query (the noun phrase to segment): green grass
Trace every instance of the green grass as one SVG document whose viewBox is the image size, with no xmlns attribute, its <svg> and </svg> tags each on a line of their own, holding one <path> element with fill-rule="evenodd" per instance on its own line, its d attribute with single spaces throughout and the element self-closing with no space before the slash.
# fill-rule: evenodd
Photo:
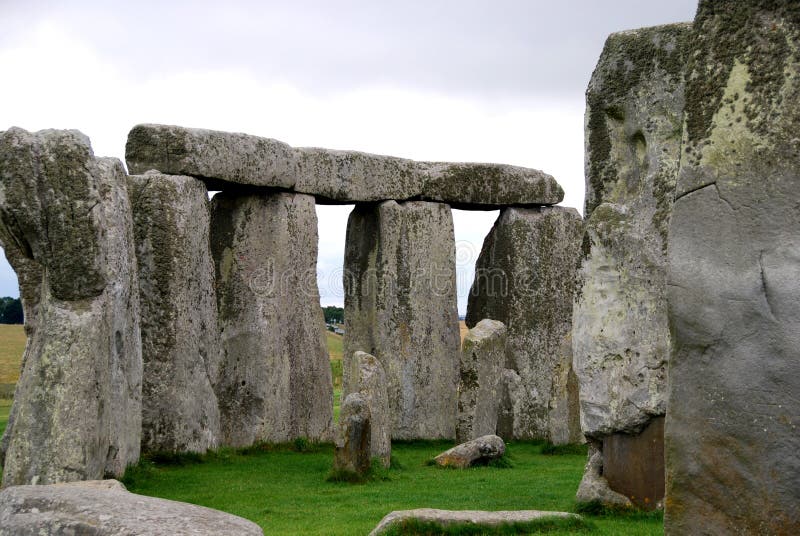
<svg viewBox="0 0 800 536">
<path fill-rule="evenodd" d="M 13 396 L 13 388 L 19 377 L 21 359 L 25 348 L 26 340 L 23 325 L 14 325 L 0 324 L 0 398 L 9 397 Z"/>
<path fill-rule="evenodd" d="M 391 510 L 420 508 L 502 510 L 527 509 L 575 511 L 574 496 L 582 474 L 585 456 L 576 454 L 546 456 L 541 454 L 542 445 L 531 443 L 512 443 L 507 446 L 514 463 L 511 468 L 481 467 L 465 470 L 443 470 L 425 465 L 426 461 L 453 445 L 447 442 L 396 442 L 393 446 L 393 467 L 379 478 L 358 484 L 325 481 L 331 473 L 333 450 L 332 445 L 312 445 L 304 452 L 297 452 L 294 446 L 261 446 L 243 451 L 225 450 L 198 458 L 174 460 L 146 461 L 127 473 L 125 482 L 133 492 L 198 504 L 226 511 L 252 520 L 264 528 L 266 534 L 365 535 Z M 555 528 L 547 534 L 652 535 L 664 533 L 659 514 L 595 515 L 589 518 L 592 531 Z"/>
<path fill-rule="evenodd" d="M 8 420 L 11 406 L 12 402 L 11 400 L 6 400 L 0 399 L 0 435 L 1 437 L 7 425 Z"/>
</svg>

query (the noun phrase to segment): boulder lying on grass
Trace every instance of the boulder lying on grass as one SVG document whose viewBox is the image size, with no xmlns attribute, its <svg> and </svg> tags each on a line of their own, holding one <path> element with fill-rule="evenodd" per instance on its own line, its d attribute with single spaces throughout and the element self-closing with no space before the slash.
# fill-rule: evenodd
<svg viewBox="0 0 800 536">
<path fill-rule="evenodd" d="M 394 511 L 385 516 L 368 536 L 377 536 L 386 533 L 394 528 L 400 529 L 404 528 L 411 529 L 420 525 L 455 526 L 461 526 L 473 528 L 482 527 L 486 528 L 508 526 L 529 525 L 532 530 L 537 526 L 551 524 L 560 526 L 563 524 L 564 528 L 581 528 L 584 524 L 583 519 L 577 514 L 562 512 L 527 510 L 515 511 L 456 511 L 432 509 L 416 509 L 413 510 Z"/>
<path fill-rule="evenodd" d="M 97 481 L 65 485 L 15 486 L 4 489 L 0 494 L 0 536 L 38 535 L 61 536 L 84 534 L 95 536 L 127 535 L 148 536 L 205 536 L 227 535 L 248 536 L 263 536 L 263 531 L 255 523 L 224 512 L 180 502 L 143 496 L 127 492 L 121 484 L 117 485 L 112 481 Z"/>
<path fill-rule="evenodd" d="M 467 442 L 463 443 L 444 452 L 435 457 L 434 461 L 436 465 L 444 467 L 461 468 L 467 468 L 476 465 L 483 465 L 491 461 L 502 457 L 505 453 L 505 443 L 499 436 L 493 435 L 486 435 Z"/>
</svg>

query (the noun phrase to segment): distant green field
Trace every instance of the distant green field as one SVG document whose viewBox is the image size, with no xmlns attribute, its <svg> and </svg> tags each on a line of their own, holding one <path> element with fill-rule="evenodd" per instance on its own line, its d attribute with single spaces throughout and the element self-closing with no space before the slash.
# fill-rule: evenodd
<svg viewBox="0 0 800 536">
<path fill-rule="evenodd" d="M 23 325 L 14 325 L 0 324 L 0 386 L 12 384 L 16 383 L 19 377 L 19 369 L 22 356 L 25 348 L 26 340 Z M 4 388 L 0 387 L 0 394 Z"/>
</svg>

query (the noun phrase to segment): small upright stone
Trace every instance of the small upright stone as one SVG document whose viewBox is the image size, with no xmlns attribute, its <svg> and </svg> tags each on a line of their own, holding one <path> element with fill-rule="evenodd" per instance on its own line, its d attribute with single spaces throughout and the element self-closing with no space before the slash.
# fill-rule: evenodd
<svg viewBox="0 0 800 536">
<path fill-rule="evenodd" d="M 201 452 L 217 447 L 220 431 L 218 402 L 213 387 L 216 383 L 221 353 L 218 328 L 214 273 L 209 244 L 209 212 L 207 190 L 201 182 L 190 177 L 149 174 L 128 177 L 129 192 L 133 209 L 141 304 L 141 326 L 144 369 L 142 393 L 142 447 L 144 451 Z"/>
<path fill-rule="evenodd" d="M 391 461 L 391 418 L 387 390 L 387 382 L 384 370 L 379 361 L 372 355 L 358 351 L 353 354 L 349 359 L 345 359 L 345 365 L 350 370 L 349 377 L 356 383 L 355 391 L 361 395 L 369 406 L 371 418 L 371 456 L 380 460 L 385 468 L 389 468 Z"/>
<path fill-rule="evenodd" d="M 468 332 L 462 344 L 460 371 L 458 410 L 458 417 L 456 433 L 456 441 L 460 443 L 482 436 L 496 433 L 500 398 L 500 381 L 506 357 L 506 327 L 502 322 L 484 319 Z"/>
<path fill-rule="evenodd" d="M 434 458 L 434 462 L 439 466 L 444 467 L 450 467 L 462 469 L 470 467 L 474 465 L 486 464 L 493 460 L 501 458 L 505 453 L 506 448 L 503 440 L 499 437 L 495 435 L 485 435 L 458 445 L 440 454 Z"/>
<path fill-rule="evenodd" d="M 359 393 L 351 393 L 345 399 L 341 407 L 337 438 L 335 447 L 334 462 L 334 471 L 338 473 L 352 474 L 362 477 L 368 473 L 371 467 L 371 419 L 369 402 Z"/>
</svg>

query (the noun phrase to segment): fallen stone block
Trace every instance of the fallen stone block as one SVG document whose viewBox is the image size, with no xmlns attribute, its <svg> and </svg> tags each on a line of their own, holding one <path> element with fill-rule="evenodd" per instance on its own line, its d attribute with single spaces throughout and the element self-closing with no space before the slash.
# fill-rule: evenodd
<svg viewBox="0 0 800 536">
<path fill-rule="evenodd" d="M 456 446 L 440 454 L 434 458 L 434 462 L 441 467 L 449 467 L 462 469 L 477 465 L 484 465 L 491 461 L 502 457 L 505 453 L 505 443 L 501 438 L 495 435 L 487 435 L 466 442 Z"/>
</svg>

